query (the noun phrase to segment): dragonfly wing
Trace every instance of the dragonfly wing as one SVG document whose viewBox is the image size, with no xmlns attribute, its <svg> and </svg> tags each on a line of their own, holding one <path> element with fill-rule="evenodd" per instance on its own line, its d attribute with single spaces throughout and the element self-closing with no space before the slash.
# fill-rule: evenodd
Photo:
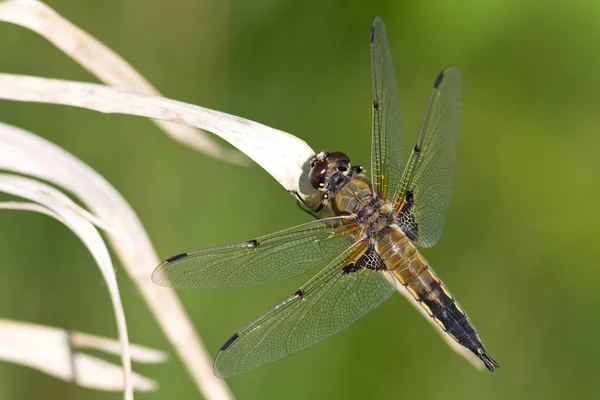
<svg viewBox="0 0 600 400">
<path fill-rule="evenodd" d="M 372 99 L 372 141 L 371 172 L 374 189 L 380 198 L 386 200 L 389 192 L 391 196 L 399 189 L 405 161 L 405 148 L 399 99 L 394 70 L 384 24 L 378 16 L 373 22 L 370 39 L 371 49 Z"/>
<path fill-rule="evenodd" d="M 383 276 L 383 262 L 375 250 L 369 249 L 367 242 L 358 242 L 350 247 L 310 281 L 292 295 L 273 307 L 234 335 L 223 345 L 215 360 L 215 374 L 223 378 L 239 374 L 277 360 L 320 342 L 341 331 L 387 300 L 395 290 L 395 286 Z"/>
<path fill-rule="evenodd" d="M 354 241 L 351 234 L 357 229 L 351 217 L 336 217 L 318 220 L 251 240 L 180 253 L 162 262 L 153 272 L 152 279 L 155 283 L 164 286 L 191 288 L 240 287 L 269 283 L 296 276 L 333 259 L 345 250 Z"/>
<path fill-rule="evenodd" d="M 400 188 L 393 197 L 399 223 L 405 233 L 416 244 L 423 247 L 431 247 L 438 241 L 442 234 L 445 216 L 451 197 L 453 183 L 461 101 L 462 82 L 460 73 L 457 69 L 449 68 L 439 74 L 434 84 L 416 142 L 403 175 Z"/>
</svg>

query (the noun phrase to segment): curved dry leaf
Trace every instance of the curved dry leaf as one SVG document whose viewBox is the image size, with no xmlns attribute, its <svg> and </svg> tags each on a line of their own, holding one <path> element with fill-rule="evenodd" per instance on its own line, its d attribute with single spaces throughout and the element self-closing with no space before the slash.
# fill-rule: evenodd
<svg viewBox="0 0 600 400">
<path fill-rule="evenodd" d="M 127 62 L 103 44 L 61 16 L 51 8 L 42 2 L 33 0 L 9 0 L 0 3 L 0 21 L 12 23 L 31 30 L 41 35 L 66 54 L 105 83 L 112 86 L 143 94 L 160 96 L 159 92 L 140 74 Z M 232 149 L 224 148 L 204 132 L 192 128 L 188 126 L 155 120 L 153 122 L 174 139 L 188 146 L 217 158 L 234 164 L 247 165 L 249 160 L 242 154 Z"/>
<path fill-rule="evenodd" d="M 129 349 L 129 343 L 124 312 L 112 263 L 110 256 L 102 238 L 94 226 L 85 218 L 71 209 L 64 200 L 64 195 L 58 195 L 58 190 L 42 182 L 20 176 L 0 173 L 0 191 L 28 199 L 46 207 L 50 212 L 45 212 L 45 214 L 56 217 L 74 232 L 88 248 L 99 267 L 108 289 L 113 306 L 120 342 L 122 349 L 121 353 L 125 386 L 125 399 L 133 399 L 133 389 L 131 385 L 131 363 Z"/>
<path fill-rule="evenodd" d="M 122 239 L 123 240 L 127 240 L 124 234 L 111 227 L 103 221 L 77 204 L 66 195 L 55 188 L 47 185 L 41 186 L 36 186 L 36 190 L 39 190 L 41 194 L 47 195 L 56 200 L 63 206 L 74 212 L 104 231 Z"/>
<path fill-rule="evenodd" d="M 99 350 L 110 354 L 119 355 L 121 352 L 121 344 L 113 339 L 101 337 L 80 332 L 72 332 L 70 335 L 70 341 L 73 347 L 81 349 L 83 348 Z M 161 351 L 142 346 L 135 344 L 130 344 L 130 350 L 131 360 L 138 363 L 151 364 L 164 363 L 168 358 L 167 354 Z"/>
<path fill-rule="evenodd" d="M 52 217 L 61 221 L 62 223 L 62 217 L 51 210 L 39 204 L 35 203 L 27 202 L 7 201 L 5 202 L 0 202 L 0 209 L 21 210 L 28 211 L 32 211 L 44 214 Z"/>
<path fill-rule="evenodd" d="M 156 286 L 150 280 L 151 273 L 159 261 L 147 235 L 135 213 L 123 198 L 105 179 L 84 163 L 66 151 L 42 138 L 19 128 L 0 123 L 0 148 L 4 151 L 0 160 L 0 168 L 32 176 L 49 181 L 75 194 L 90 210 L 107 224 L 125 235 L 128 240 L 122 240 L 109 234 L 109 238 L 125 269 L 131 277 L 152 311 L 165 334 L 175 348 L 191 376 L 199 389 L 207 399 L 229 399 L 233 397 L 224 381 L 215 377 L 212 370 L 212 363 L 183 307 L 173 290 Z"/>
<path fill-rule="evenodd" d="M 201 128 L 214 133 L 230 143 L 255 161 L 277 180 L 285 189 L 298 191 L 306 196 L 314 195 L 314 189 L 310 189 L 303 174 L 307 169 L 307 163 L 315 153 L 304 141 L 288 133 L 239 117 L 197 106 L 165 98 L 142 95 L 101 85 L 10 74 L 0 74 L 0 98 L 9 100 L 69 105 L 107 113 L 115 113 L 141 116 L 184 124 Z"/>
<path fill-rule="evenodd" d="M 120 354 L 120 343 L 112 339 L 100 337 L 79 332 L 72 332 L 62 329 L 0 318 L 0 359 L 32 368 L 65 381 L 72 382 L 84 387 L 102 390 L 120 391 L 124 389 L 123 368 L 93 356 L 87 355 L 77 351 L 79 338 L 86 338 L 84 342 L 101 343 L 101 345 L 91 347 L 101 350 L 105 350 L 109 353 Z M 145 363 L 148 359 L 159 362 L 165 359 L 166 355 L 156 350 L 132 344 L 131 349 L 132 360 Z M 134 388 L 140 391 L 155 391 L 159 385 L 154 381 L 136 373 L 132 373 L 131 382 Z M 15 203 L 12 205 L 19 209 L 28 209 L 39 211 L 39 207 L 43 207 L 33 203 Z M 8 203 L 1 203 L 0 208 Z"/>
</svg>

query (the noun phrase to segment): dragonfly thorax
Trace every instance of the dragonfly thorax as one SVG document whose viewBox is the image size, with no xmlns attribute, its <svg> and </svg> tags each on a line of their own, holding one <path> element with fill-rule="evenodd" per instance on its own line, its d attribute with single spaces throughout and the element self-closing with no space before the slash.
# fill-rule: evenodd
<svg viewBox="0 0 600 400">
<path fill-rule="evenodd" d="M 333 211 L 339 215 L 351 215 L 355 216 L 357 224 L 361 227 L 362 234 L 366 236 L 370 239 L 375 239 L 394 222 L 393 212 L 393 208 L 391 204 L 387 204 L 372 192 L 372 185 L 362 173 L 351 178 L 333 197 Z"/>
<path fill-rule="evenodd" d="M 357 211 L 356 216 L 357 225 L 358 224 L 363 227 L 363 234 L 372 240 L 376 240 L 380 237 L 382 233 L 388 230 L 390 226 L 394 221 L 392 207 L 379 199 L 375 195 L 372 199 L 372 204 L 369 204 Z"/>
</svg>

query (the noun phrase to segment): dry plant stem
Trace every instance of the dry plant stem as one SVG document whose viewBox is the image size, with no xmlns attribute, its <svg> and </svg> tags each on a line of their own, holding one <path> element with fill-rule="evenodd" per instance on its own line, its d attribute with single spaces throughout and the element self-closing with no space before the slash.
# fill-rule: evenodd
<svg viewBox="0 0 600 400">
<path fill-rule="evenodd" d="M 96 215 L 114 229 L 126 235 L 127 240 L 122 240 L 112 235 L 109 238 L 124 267 L 135 283 L 152 311 L 164 332 L 175 348 L 200 391 L 208 399 L 229 399 L 233 397 L 224 381 L 215 377 L 212 370 L 212 363 L 179 300 L 173 290 L 154 285 L 149 278 L 159 260 L 141 223 L 131 208 L 118 192 L 102 177 L 88 166 L 70 154 L 46 140 L 21 129 L 0 122 L 0 148 L 2 152 L 0 159 L 0 169 L 9 170 L 47 180 L 75 194 Z"/>
<path fill-rule="evenodd" d="M 81 349 L 83 348 L 99 350 L 109 354 L 120 355 L 121 351 L 121 348 L 118 342 L 112 339 L 97 336 L 81 332 L 71 332 L 70 337 L 70 342 L 72 346 Z M 134 344 L 130 344 L 130 352 L 132 361 L 139 363 L 150 364 L 162 363 L 166 362 L 168 358 L 167 354 L 161 351 L 146 347 Z"/>
<path fill-rule="evenodd" d="M 108 85 L 142 94 L 161 96 L 158 91 L 126 61 L 100 42 L 61 16 L 51 8 L 41 2 L 33 0 L 9 0 L 0 3 L 0 21 L 12 23 L 31 30 L 41 35 L 71 58 Z M 242 154 L 234 150 L 224 148 L 204 132 L 195 129 L 188 126 L 155 120 L 158 126 L 176 140 L 199 151 L 207 153 L 214 157 L 234 164 L 247 165 L 249 160 Z"/>
<path fill-rule="evenodd" d="M 101 85 L 28 76 L 5 74 L 0 74 L 0 99 L 68 105 L 108 113 L 127 114 L 180 123 L 210 131 L 232 144 L 255 161 L 277 180 L 286 190 L 295 190 L 307 196 L 306 187 L 299 185 L 300 176 L 306 163 L 315 153 L 305 142 L 288 133 L 239 117 L 194 105 L 160 97 L 142 95 Z"/>
<path fill-rule="evenodd" d="M 70 228 L 82 241 L 88 248 L 96 262 L 106 283 L 112 303 L 122 349 L 121 354 L 125 387 L 124 396 L 126 400 L 133 400 L 133 389 L 131 379 L 131 364 L 126 321 L 114 270 L 110 256 L 103 240 L 95 227 L 84 217 L 72 210 L 70 200 L 56 189 L 42 182 L 16 175 L 0 173 L 0 191 L 28 199 L 42 205 L 48 209 L 47 215 L 53 216 Z M 6 158 L 3 153 L 2 158 Z"/>
<path fill-rule="evenodd" d="M 33 368 L 60 379 L 70 382 L 74 382 L 81 386 L 101 390 L 120 391 L 124 389 L 124 381 L 121 366 L 115 365 L 98 358 L 81 353 L 77 351 L 79 338 L 83 337 L 85 342 L 91 343 L 93 348 L 115 354 L 120 354 L 120 343 L 114 340 L 78 332 L 71 332 L 63 329 L 18 321 L 13 321 L 0 318 L 0 359 Z M 164 353 L 141 346 L 131 345 L 131 352 L 132 360 L 139 362 L 163 362 L 166 357 Z M 1 202 L 0 209 L 24 210 L 40 212 L 55 217 L 59 216 L 52 211 L 36 203 L 15 202 Z M 131 381 L 134 388 L 139 391 L 155 391 L 158 387 L 156 382 L 133 372 Z"/>
</svg>

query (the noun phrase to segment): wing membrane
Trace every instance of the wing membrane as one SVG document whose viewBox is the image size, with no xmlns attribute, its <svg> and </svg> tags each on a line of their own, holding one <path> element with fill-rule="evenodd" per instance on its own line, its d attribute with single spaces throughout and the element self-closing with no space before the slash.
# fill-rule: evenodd
<svg viewBox="0 0 600 400">
<path fill-rule="evenodd" d="M 413 233 L 408 235 L 418 246 L 431 247 L 439 240 L 443 230 L 444 221 L 452 191 L 461 99 L 461 88 L 462 84 L 460 72 L 452 67 L 441 72 L 435 81 L 417 139 L 402 179 L 400 189 L 394 196 L 395 211 L 402 213 L 399 217 L 400 221 L 406 221 L 410 226 L 405 228 Z"/>
<path fill-rule="evenodd" d="M 221 377 L 233 376 L 277 360 L 320 342 L 341 331 L 387 300 L 395 290 L 394 285 L 387 280 L 379 269 L 383 267 L 383 262 L 377 253 L 363 241 L 353 245 L 293 295 L 280 302 L 230 338 L 221 349 L 215 360 L 215 373 Z"/>
<path fill-rule="evenodd" d="M 274 282 L 298 275 L 333 259 L 345 250 L 354 239 L 349 237 L 356 228 L 350 217 L 334 217 L 315 221 L 255 239 L 182 253 L 172 257 L 161 263 L 155 270 L 151 279 L 159 285 L 166 286 L 190 288 L 241 287 Z"/>
<path fill-rule="evenodd" d="M 392 195 L 399 189 L 405 161 L 405 148 L 401 117 L 399 98 L 396 83 L 395 74 L 383 21 L 378 16 L 374 21 L 371 31 L 371 63 L 373 107 L 372 116 L 372 141 L 371 172 L 374 189 L 380 198 L 386 200 L 388 192 Z"/>
</svg>

